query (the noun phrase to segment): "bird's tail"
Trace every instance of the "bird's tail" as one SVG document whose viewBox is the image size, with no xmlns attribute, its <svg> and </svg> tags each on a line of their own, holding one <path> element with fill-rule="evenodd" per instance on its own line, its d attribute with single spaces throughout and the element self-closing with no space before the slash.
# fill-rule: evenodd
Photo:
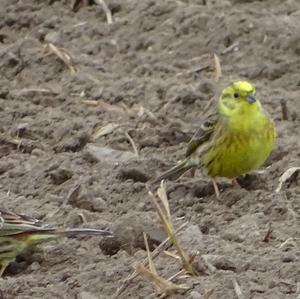
<svg viewBox="0 0 300 299">
<path fill-rule="evenodd" d="M 186 172 L 190 169 L 194 168 L 195 166 L 196 165 L 189 160 L 191 159 L 186 159 L 180 162 L 172 168 L 167 171 L 163 173 L 158 177 L 151 181 L 150 182 L 150 183 L 155 184 L 159 182 L 164 179 L 167 179 L 176 180 L 180 177 Z"/>
<path fill-rule="evenodd" d="M 24 233 L 27 237 L 23 236 L 30 242 L 28 243 L 36 244 L 41 243 L 46 241 L 50 241 L 56 239 L 60 237 L 70 237 L 80 235 L 95 235 L 108 237 L 112 237 L 113 235 L 112 231 L 95 229 L 84 228 L 80 228 L 60 229 L 42 229 L 44 228 L 36 230 L 29 232 Z"/>
<path fill-rule="evenodd" d="M 108 236 L 113 236 L 113 234 L 111 231 L 105 230 L 94 229 L 86 228 L 72 228 L 68 229 L 56 229 L 54 232 L 56 235 L 65 236 L 88 235 Z"/>
</svg>

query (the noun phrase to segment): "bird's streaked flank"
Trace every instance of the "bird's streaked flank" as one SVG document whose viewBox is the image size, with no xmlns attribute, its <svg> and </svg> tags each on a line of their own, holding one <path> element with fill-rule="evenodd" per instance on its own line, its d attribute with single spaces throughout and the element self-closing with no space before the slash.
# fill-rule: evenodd
<svg viewBox="0 0 300 299">
<path fill-rule="evenodd" d="M 177 179 L 187 171 L 194 168 L 199 168 L 207 175 L 211 177 L 217 197 L 219 197 L 219 190 L 214 178 L 221 177 L 229 178 L 234 181 L 239 176 L 254 170 L 261 166 L 269 156 L 274 147 L 276 136 L 275 128 L 273 120 L 265 113 L 260 102 L 256 96 L 255 88 L 248 81 L 237 81 L 226 87 L 223 91 L 220 97 L 217 110 L 214 114 L 209 115 L 189 143 L 186 154 L 186 158 L 168 171 L 161 175 L 152 182 L 154 183 L 166 178 Z"/>
<path fill-rule="evenodd" d="M 60 237 L 75 236 L 81 234 L 86 235 L 112 236 L 111 232 L 105 230 L 101 230 L 84 228 L 77 228 L 65 229 L 53 228 L 47 225 L 42 225 L 38 220 L 22 215 L 0 209 L 0 277 L 1 277 L 7 266 L 14 261 L 17 256 L 28 249 L 44 242 L 54 240 Z"/>
</svg>

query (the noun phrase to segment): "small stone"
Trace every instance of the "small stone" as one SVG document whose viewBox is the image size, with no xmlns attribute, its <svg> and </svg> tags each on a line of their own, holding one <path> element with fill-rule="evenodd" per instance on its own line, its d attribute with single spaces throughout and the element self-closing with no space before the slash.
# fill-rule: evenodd
<svg viewBox="0 0 300 299">
<path fill-rule="evenodd" d="M 101 98 L 103 92 L 103 88 L 99 87 L 101 88 L 98 87 L 96 88 L 94 88 L 91 92 L 91 98 L 97 100 Z"/>
<path fill-rule="evenodd" d="M 221 197 L 222 201 L 227 207 L 231 207 L 237 203 L 241 200 L 242 200 L 248 195 L 248 191 L 244 189 L 240 189 L 230 188 L 223 192 L 222 191 Z"/>
<path fill-rule="evenodd" d="M 44 151 L 38 148 L 36 148 L 32 150 L 31 155 L 38 157 L 43 155 L 44 153 Z"/>
<path fill-rule="evenodd" d="M 188 299 L 202 299 L 203 298 L 201 294 L 200 293 L 196 291 L 193 291 L 189 294 Z"/>
<path fill-rule="evenodd" d="M 54 185 L 59 185 L 72 178 L 73 174 L 74 173 L 70 170 L 62 168 L 59 168 L 53 171 L 49 174 L 52 181 Z"/>
<path fill-rule="evenodd" d="M 89 292 L 85 291 L 82 291 L 80 294 L 79 298 L 82 299 L 97 299 L 98 297 Z"/>
<path fill-rule="evenodd" d="M 97 146 L 93 144 L 87 144 L 86 146 L 86 150 L 85 155 L 88 160 L 101 161 L 109 162 L 112 163 L 121 162 L 136 158 L 135 154 L 129 151 L 123 151 L 117 150 L 107 147 L 103 147 Z"/>
<path fill-rule="evenodd" d="M 95 198 L 93 198 L 92 201 L 92 206 L 94 211 L 100 212 L 104 211 L 107 207 L 107 203 L 106 202 L 103 198 L 99 197 Z"/>
<path fill-rule="evenodd" d="M 57 32 L 53 31 L 55 32 L 50 32 L 45 35 L 44 40 L 46 42 L 54 44 L 59 44 L 61 40 L 61 36 L 59 32 Z"/>
</svg>

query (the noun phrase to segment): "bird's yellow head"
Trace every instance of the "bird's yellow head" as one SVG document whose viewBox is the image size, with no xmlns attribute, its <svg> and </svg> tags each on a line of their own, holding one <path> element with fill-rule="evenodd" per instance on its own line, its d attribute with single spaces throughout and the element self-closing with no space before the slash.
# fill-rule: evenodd
<svg viewBox="0 0 300 299">
<path fill-rule="evenodd" d="M 256 97 L 256 93 L 255 89 L 252 84 L 246 81 L 235 81 L 224 89 L 221 95 L 219 103 L 219 108 L 221 113 L 230 115 L 234 113 L 242 114 L 247 113 L 251 113 L 251 111 L 255 111 L 259 110 L 261 106 L 260 103 Z"/>
</svg>

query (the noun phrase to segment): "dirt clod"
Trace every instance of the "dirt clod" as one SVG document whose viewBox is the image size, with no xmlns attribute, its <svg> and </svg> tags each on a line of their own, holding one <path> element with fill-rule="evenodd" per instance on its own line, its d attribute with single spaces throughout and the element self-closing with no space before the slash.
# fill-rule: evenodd
<svg viewBox="0 0 300 299">
<path fill-rule="evenodd" d="M 230 224 L 226 227 L 222 235 L 224 239 L 232 241 L 241 242 L 253 242 L 262 240 L 262 236 L 259 229 L 259 224 L 264 220 L 261 218 L 264 218 L 262 214 L 260 214 L 254 215 L 256 214 L 250 216 L 248 215 L 243 216 L 235 220 Z"/>
<path fill-rule="evenodd" d="M 104 0 L 112 14 L 112 24 L 108 24 L 105 10 L 95 1 L 72 1 L 0 0 L 0 207 L 35 216 L 51 225 L 108 228 L 115 232 L 114 238 L 86 237 L 64 239 L 40 246 L 40 250 L 18 259 L 7 269 L 1 282 L 1 291 L 6 299 L 21 298 L 112 298 L 122 281 L 132 273 L 134 265 L 146 257 L 143 232 L 147 233 L 151 249 L 156 248 L 165 237 L 148 195 L 144 182 L 157 176 L 184 158 L 186 144 L 208 114 L 214 111 L 219 93 L 228 82 L 244 79 L 251 81 L 264 108 L 275 120 L 278 138 L 277 145 L 269 160 L 256 172 L 237 179 L 242 189 L 232 186 L 230 182 L 218 180 L 222 198 L 216 199 L 211 181 L 199 169 L 194 176 L 190 173 L 176 181 L 166 182 L 170 208 L 175 226 L 189 222 L 179 238 L 187 252 L 198 251 L 200 275 L 186 294 L 176 294 L 173 298 L 237 298 L 233 281 L 237 282 L 245 298 L 299 298 L 299 248 L 300 175 L 294 174 L 278 188 L 280 176 L 288 169 L 299 166 L 300 146 L 299 56 L 300 0 L 194 0 L 184 1 L 122 0 Z M 153 298 L 153 288 L 138 276 L 118 298 Z M 175 258 L 162 254 L 155 261 L 159 272 L 167 278 L 181 269 Z M 215 79 L 214 53 L 219 57 L 223 75 L 217 83 Z M 49 49 L 49 42 L 63 52 L 64 61 Z M 105 128 L 104 132 L 96 134 L 97 128 Z"/>
<path fill-rule="evenodd" d="M 73 174 L 73 173 L 71 170 L 62 168 L 59 168 L 49 173 L 49 175 L 54 185 L 59 185 L 72 178 Z"/>
<path fill-rule="evenodd" d="M 223 256 L 217 255 L 206 255 L 202 257 L 210 263 L 218 270 L 223 270 L 236 272 L 236 265 L 230 260 Z"/>
<path fill-rule="evenodd" d="M 161 226 L 160 226 L 156 215 L 151 213 L 135 212 L 128 215 L 121 216 L 116 222 L 114 228 L 114 232 L 116 240 L 120 243 L 120 247 L 128 252 L 128 253 L 133 254 L 137 250 L 141 248 L 145 250 L 145 246 L 143 236 L 143 231 L 149 236 L 148 240 L 150 248 L 152 249 L 165 239 L 166 236 Z M 108 242 L 110 242 L 108 238 Z"/>
</svg>

